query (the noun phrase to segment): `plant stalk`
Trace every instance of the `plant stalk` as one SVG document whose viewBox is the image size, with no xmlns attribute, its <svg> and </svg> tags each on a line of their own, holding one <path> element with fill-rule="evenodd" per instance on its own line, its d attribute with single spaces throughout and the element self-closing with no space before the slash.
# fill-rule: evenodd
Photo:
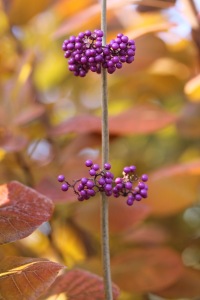
<svg viewBox="0 0 200 300">
<path fill-rule="evenodd" d="M 113 300 L 112 287 L 111 274 L 110 263 L 110 259 L 109 236 L 109 223 L 108 219 L 109 213 L 108 199 L 105 193 L 101 193 L 101 224 L 102 246 L 102 256 L 103 266 L 104 280 L 105 300 Z M 101 84 L 102 98 L 102 168 L 104 168 L 104 164 L 109 161 L 109 137 L 108 114 L 108 102 L 107 79 L 107 74 L 106 69 L 102 68 Z M 106 12 L 106 0 L 101 0 L 101 29 L 104 33 L 103 41 L 102 42 L 103 46 L 107 45 L 106 44 L 106 33 L 107 29 Z"/>
</svg>

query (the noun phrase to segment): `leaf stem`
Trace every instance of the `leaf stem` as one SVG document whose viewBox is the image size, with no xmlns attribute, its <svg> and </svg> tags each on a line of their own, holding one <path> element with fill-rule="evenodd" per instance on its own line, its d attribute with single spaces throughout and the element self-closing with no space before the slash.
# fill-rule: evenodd
<svg viewBox="0 0 200 300">
<path fill-rule="evenodd" d="M 110 260 L 109 237 L 109 231 L 108 212 L 109 214 L 108 201 L 107 196 L 103 193 L 101 193 L 101 224 L 102 246 L 102 256 L 103 266 L 104 278 L 105 300 L 113 300 L 112 291 L 111 271 L 110 268 Z M 105 163 L 109 161 L 109 137 L 108 114 L 108 102 L 107 79 L 107 74 L 106 69 L 102 68 L 101 86 L 102 96 L 102 169 Z M 104 33 L 103 41 L 102 42 L 103 46 L 107 45 L 106 44 L 106 33 L 107 29 L 106 14 L 106 0 L 101 0 L 101 29 Z"/>
</svg>

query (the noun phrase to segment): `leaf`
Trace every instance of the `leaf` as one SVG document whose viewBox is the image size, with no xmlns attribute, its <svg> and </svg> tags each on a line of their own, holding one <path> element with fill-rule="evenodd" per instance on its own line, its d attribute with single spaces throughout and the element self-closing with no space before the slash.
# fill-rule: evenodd
<svg viewBox="0 0 200 300">
<path fill-rule="evenodd" d="M 100 9 L 100 3 L 94 4 L 89 6 L 83 9 L 75 14 L 72 13 L 71 18 L 67 18 L 67 20 L 58 28 L 54 34 L 54 38 L 59 38 L 65 35 L 67 35 L 71 32 L 79 30 L 84 30 L 86 29 L 88 24 L 94 26 L 95 24 L 99 26 Z M 118 0 L 111 0 L 108 2 L 107 9 L 107 15 L 108 19 L 113 15 L 116 8 L 119 8 L 125 4 L 124 2 L 128 2 L 128 0 L 124 1 Z"/>
<path fill-rule="evenodd" d="M 200 75 L 197 76 L 189 80 L 186 84 L 184 88 L 184 91 L 188 97 L 191 101 L 195 101 L 200 102 Z"/>
<path fill-rule="evenodd" d="M 68 300 L 104 300 L 105 298 L 103 282 L 103 278 L 92 273 L 78 269 L 69 271 L 65 274 L 59 276 L 50 288 L 46 296 L 57 295 L 64 292 L 66 295 Z M 117 286 L 113 284 L 113 299 L 116 300 L 119 294 L 119 290 Z"/>
<path fill-rule="evenodd" d="M 126 233 L 122 236 L 124 242 L 129 243 L 148 245 L 156 244 L 160 244 L 168 241 L 169 239 L 169 235 L 167 231 L 162 228 L 152 225 L 148 223 L 149 224 L 144 224 L 141 226 L 133 230 L 131 229 Z"/>
<path fill-rule="evenodd" d="M 30 2 L 28 6 L 26 0 L 14 0 L 12 1 L 8 1 L 11 3 L 6 3 L 7 10 L 11 25 L 22 25 L 29 21 L 29 20 L 37 14 L 48 8 L 48 6 L 54 1 L 52 0 L 45 0 L 34 2 Z"/>
<path fill-rule="evenodd" d="M 166 288 L 156 293 L 160 296 L 166 298 L 186 298 L 192 298 L 197 297 L 197 300 L 200 294 L 200 287 L 199 283 L 200 279 L 200 271 L 190 268 L 185 268 L 178 281 Z"/>
<path fill-rule="evenodd" d="M 165 111 L 159 107 L 154 105 L 141 105 L 135 107 L 115 116 L 111 116 L 109 120 L 110 134 L 124 136 L 122 135 L 135 134 L 150 133 L 160 129 L 176 121 L 176 116 Z M 92 132 L 101 133 L 101 121 L 99 117 L 91 115 L 80 115 L 71 118 L 57 126 L 52 129 L 50 133 L 55 136 L 57 136 L 71 132 L 82 133 L 87 133 Z"/>
<path fill-rule="evenodd" d="M 29 235 L 39 226 L 44 222 L 49 220 L 52 214 L 53 210 L 53 204 L 51 200 L 32 189 L 16 181 L 11 181 L 11 182 L 0 186 L 0 244 L 12 242 L 25 237 Z"/>
<path fill-rule="evenodd" d="M 196 102 L 197 103 L 191 102 L 185 105 L 182 110 L 176 124 L 178 131 L 182 136 L 196 139 L 200 137 L 200 117 L 199 119 L 200 111 L 200 103 Z"/>
<path fill-rule="evenodd" d="M 90 114 L 91 115 L 80 115 L 70 118 L 66 121 L 65 121 L 58 125 L 53 128 L 50 132 L 51 135 L 56 136 L 57 136 L 71 132 L 81 133 L 96 132 L 100 133 L 101 127 L 101 122 L 99 117 L 95 116 Z"/>
<path fill-rule="evenodd" d="M 86 0 L 78 1 L 74 2 L 74 0 L 59 0 L 61 1 L 56 1 L 55 6 L 54 4 L 54 9 L 57 15 L 58 13 L 59 17 L 65 18 L 65 19 L 71 15 L 75 15 L 75 14 L 79 13 L 79 11 L 90 6 L 94 1 L 92 0 Z"/>
<path fill-rule="evenodd" d="M 18 152 L 23 150 L 27 145 L 28 141 L 27 137 L 26 137 L 22 135 L 13 135 L 12 133 L 6 132 L 3 138 L 0 143 L 1 148 L 2 148 L 7 152 Z"/>
<path fill-rule="evenodd" d="M 150 2 L 147 0 L 142 0 L 138 6 L 137 7 L 137 11 L 142 12 L 151 12 L 155 10 L 165 9 L 174 6 L 176 0 L 166 0 L 168 1 L 157 0 Z"/>
<path fill-rule="evenodd" d="M 154 105 L 150 105 L 146 104 L 148 105 L 143 105 L 137 106 L 124 112 L 116 116 L 110 117 L 110 128 L 111 134 L 115 135 L 134 134 L 141 134 L 154 132 L 176 121 L 176 116 L 172 114 L 165 111 L 159 107 Z"/>
<path fill-rule="evenodd" d="M 161 289 L 165 288 L 177 281 L 180 277 L 183 271 L 183 267 L 182 263 L 181 258 L 177 253 L 169 248 L 165 247 L 157 247 L 153 248 L 139 248 L 125 251 L 121 254 L 117 255 L 112 261 L 113 281 L 118 284 L 120 288 L 128 292 L 140 293 L 143 292 L 154 292 Z"/>
<path fill-rule="evenodd" d="M 164 168 L 157 171 L 150 175 L 149 186 L 149 191 L 148 204 L 152 209 L 152 213 L 155 215 L 161 216 L 174 214 L 181 211 L 196 202 L 198 193 L 200 178 L 200 160 L 192 162 L 187 163 Z"/>
<path fill-rule="evenodd" d="M 60 264 L 49 261 L 45 259 L 35 258 L 11 257 L 6 257 L 1 261 L 0 266 L 0 298 L 7 300 L 34 300 L 38 298 L 53 282 L 58 272 L 63 268 Z"/>
<path fill-rule="evenodd" d="M 41 105 L 28 105 L 30 106 L 25 109 L 20 111 L 20 114 L 15 117 L 13 121 L 13 125 L 14 124 L 18 126 L 23 126 L 29 124 L 29 123 L 34 121 L 39 118 L 43 115 L 44 115 L 45 111 L 45 107 Z"/>
<path fill-rule="evenodd" d="M 69 183 L 73 183 L 73 181 L 78 179 L 79 178 L 84 177 L 88 177 L 89 173 L 88 174 L 89 171 L 87 167 L 86 169 L 84 162 L 87 158 L 87 157 L 80 156 L 76 155 L 72 155 L 72 154 L 66 157 L 66 152 L 63 152 L 63 156 L 62 161 L 64 161 L 64 164 L 62 164 L 62 167 L 54 178 L 51 177 L 45 173 L 45 177 L 40 181 L 36 188 L 37 190 L 48 197 L 49 197 L 54 200 L 53 201 L 57 203 L 60 202 L 77 201 L 77 196 L 74 192 L 73 189 L 70 189 L 66 192 L 61 191 L 61 184 L 57 182 L 57 176 L 60 174 L 64 174 L 66 175 L 66 179 Z M 95 162 L 98 163 L 97 159 Z"/>
<path fill-rule="evenodd" d="M 125 198 L 119 197 L 121 198 L 114 198 L 108 199 L 109 203 L 109 227 L 110 233 L 115 234 L 122 233 L 122 232 L 131 228 L 149 216 L 151 211 L 149 207 L 142 203 L 137 203 L 131 208 L 127 206 Z M 100 234 L 100 209 L 98 199 L 94 199 L 94 201 L 90 200 L 77 207 L 75 213 L 74 218 L 81 228 L 85 229 L 96 234 Z"/>
</svg>

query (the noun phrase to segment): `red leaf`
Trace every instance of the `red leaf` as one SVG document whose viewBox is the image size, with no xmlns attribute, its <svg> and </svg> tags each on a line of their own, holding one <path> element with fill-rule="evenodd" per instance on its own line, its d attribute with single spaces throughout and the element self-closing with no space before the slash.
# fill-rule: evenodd
<svg viewBox="0 0 200 300">
<path fill-rule="evenodd" d="M 25 237 L 29 235 L 39 226 L 50 218 L 53 211 L 53 204 L 51 200 L 32 189 L 16 181 L 11 182 L 0 186 L 0 244 L 12 242 Z"/>
<path fill-rule="evenodd" d="M 6 133 L 6 134 L 3 138 L 0 143 L 1 147 L 2 148 L 7 152 L 17 152 L 21 151 L 27 146 L 28 140 L 25 136 L 15 136 L 10 133 Z"/>
<path fill-rule="evenodd" d="M 77 269 L 76 270 L 72 270 L 58 277 L 57 278 L 49 290 L 47 295 L 44 296 L 49 296 L 62 293 L 66 293 L 67 299 L 70 300 L 104 300 L 105 298 L 104 291 L 103 278 L 100 277 L 92 273 Z M 113 284 L 113 300 L 117 299 L 119 294 L 119 290 L 117 286 Z"/>
<path fill-rule="evenodd" d="M 28 300 L 34 300 L 38 298 L 53 282 L 57 274 L 62 267 L 61 265 L 44 259 L 40 259 L 17 257 L 6 257 L 1 261 L 0 268 L 0 299 L 19 300 L 25 299 Z"/>
<path fill-rule="evenodd" d="M 169 235 L 165 229 L 149 224 L 145 224 L 134 230 L 130 230 L 122 237 L 125 242 L 137 244 L 146 244 L 150 245 L 154 244 L 158 244 L 166 242 L 169 240 Z"/>
<path fill-rule="evenodd" d="M 138 106 L 128 110 L 118 115 L 110 117 L 109 122 L 110 134 L 113 135 L 137 134 L 141 134 L 150 133 L 160 129 L 176 121 L 176 116 L 169 113 L 165 111 L 159 107 L 154 105 L 146 105 L 144 106 Z M 51 132 L 52 135 L 56 136 L 72 132 L 79 133 L 88 133 L 90 132 L 101 133 L 101 121 L 99 117 L 90 115 L 80 115 L 69 119 L 56 127 L 53 128 Z"/>
<path fill-rule="evenodd" d="M 116 116 L 110 117 L 110 128 L 111 134 L 117 135 L 132 134 L 141 134 L 154 132 L 176 121 L 176 116 L 169 113 L 165 111 L 159 107 L 154 105 L 140 105 L 126 111 Z"/>
<path fill-rule="evenodd" d="M 99 117 L 92 115 L 79 115 L 74 117 L 73 117 L 55 127 L 51 130 L 50 134 L 54 136 L 57 136 L 71 132 L 81 133 L 96 132 L 100 133 L 101 127 L 101 121 Z"/>
<path fill-rule="evenodd" d="M 177 281 L 180 277 L 183 271 L 183 267 L 181 259 L 179 255 L 175 252 L 168 248 L 160 247 L 158 248 L 144 248 L 129 250 L 120 254 L 115 258 L 112 261 L 113 280 L 125 291 L 137 293 L 146 292 L 154 292 L 162 289 L 167 287 Z"/>
<path fill-rule="evenodd" d="M 31 122 L 36 120 L 36 119 L 41 117 L 45 112 L 45 107 L 41 105 L 31 105 L 28 107 L 21 111 L 19 115 L 17 115 L 13 121 L 13 125 L 14 124 L 18 126 L 22 126 L 26 125 Z"/>
</svg>

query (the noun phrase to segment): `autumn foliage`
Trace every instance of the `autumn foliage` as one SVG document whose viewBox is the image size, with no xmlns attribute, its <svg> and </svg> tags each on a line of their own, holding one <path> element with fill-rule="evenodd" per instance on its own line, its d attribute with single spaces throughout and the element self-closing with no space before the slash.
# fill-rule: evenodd
<svg viewBox="0 0 200 300">
<path fill-rule="evenodd" d="M 18 0 L 1 0 L 0 6 L 0 221 L 0 299 L 11 300 L 50 300 L 54 299 L 87 300 L 104 299 L 101 259 L 100 218 L 100 203 L 98 195 L 80 204 L 72 191 L 62 192 L 57 181 L 58 174 L 64 174 L 69 182 L 88 175 L 83 161 L 90 159 L 101 165 L 101 126 L 100 75 L 89 72 L 85 78 L 76 78 L 68 69 L 62 50 L 63 40 L 84 30 L 100 28 L 100 1 L 92 0 L 48 0 L 32 1 Z M 114 173 L 120 177 L 123 166 L 135 164 L 139 174 L 148 173 L 149 197 L 128 207 L 121 198 L 109 198 L 109 211 L 111 262 L 114 300 L 142 300 L 191 299 L 200 297 L 200 273 L 199 269 L 200 249 L 199 237 L 200 213 L 199 203 L 200 176 L 200 9 L 198 1 L 188 1 L 188 8 L 182 1 L 174 0 L 140 1 L 140 6 L 125 0 L 109 0 L 107 12 L 109 41 L 121 32 L 135 40 L 136 52 L 134 63 L 125 65 L 108 77 L 109 101 L 110 159 Z"/>
</svg>

